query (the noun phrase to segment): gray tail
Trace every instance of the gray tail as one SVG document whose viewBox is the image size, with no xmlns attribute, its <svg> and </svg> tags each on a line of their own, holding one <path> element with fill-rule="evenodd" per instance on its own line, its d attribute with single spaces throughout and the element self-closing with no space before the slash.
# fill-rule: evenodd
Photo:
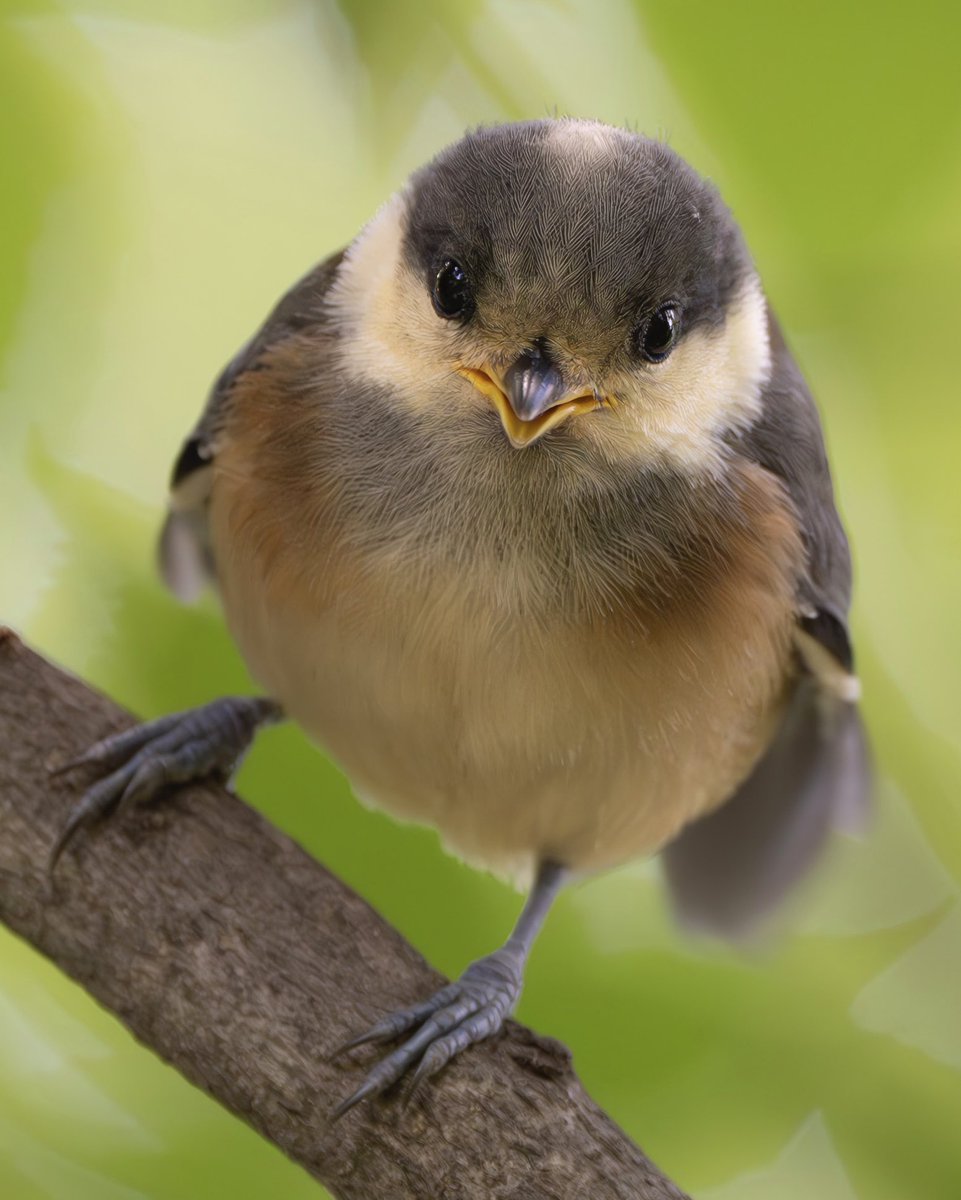
<svg viewBox="0 0 961 1200">
<path fill-rule="evenodd" d="M 215 570 L 204 513 L 192 510 L 168 512 L 158 544 L 158 561 L 162 577 L 168 588 L 184 603 L 192 603 L 197 600 L 205 587 L 215 582 Z"/>
<path fill-rule="evenodd" d="M 663 852 L 664 868 L 676 915 L 687 927 L 736 940 L 749 936 L 820 859 L 833 829 L 856 832 L 863 828 L 871 808 L 872 770 L 867 739 L 857 707 L 826 695 L 813 678 L 804 676 L 797 684 L 776 738 L 744 784 L 724 806 L 685 828 Z"/>
</svg>

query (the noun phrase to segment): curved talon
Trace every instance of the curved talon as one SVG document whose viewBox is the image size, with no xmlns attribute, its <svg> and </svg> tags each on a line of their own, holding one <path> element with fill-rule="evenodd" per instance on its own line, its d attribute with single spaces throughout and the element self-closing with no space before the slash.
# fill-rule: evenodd
<svg viewBox="0 0 961 1200">
<path fill-rule="evenodd" d="M 54 843 L 48 856 L 46 870 L 48 877 L 52 876 L 63 853 L 78 831 L 86 821 L 87 815 L 82 804 L 78 804 L 75 808 L 71 810 Z"/>
<path fill-rule="evenodd" d="M 48 776 L 53 779 L 60 777 L 76 769 L 89 761 L 88 754 L 81 755 L 71 759 L 54 767 L 48 767 Z"/>
<path fill-rule="evenodd" d="M 139 750 L 152 739 L 162 736 L 179 723 L 184 714 L 172 714 L 155 720 L 132 726 L 97 741 L 83 752 L 57 767 L 50 769 L 49 774 L 53 779 L 84 766 L 104 766 L 121 763 L 125 757 Z"/>
<path fill-rule="evenodd" d="M 52 873 L 63 853 L 79 831 L 84 826 L 107 816 L 125 801 L 129 788 L 128 781 L 138 759 L 134 758 L 127 768 L 121 768 L 92 785 L 70 811 L 48 857 L 47 867 L 48 875 Z"/>
<path fill-rule="evenodd" d="M 381 1044 L 394 1040 L 420 1024 L 449 999 L 453 999 L 456 993 L 453 985 L 448 985 L 429 999 L 417 1005 L 391 1013 L 363 1033 L 338 1046 L 332 1053 L 331 1058 L 336 1058 L 362 1046 L 370 1044 Z"/>
<path fill-rule="evenodd" d="M 335 1107 L 331 1114 L 331 1120 L 335 1122 L 368 1096 L 375 1094 L 378 1090 L 376 1083 L 368 1078 L 365 1083 L 347 1098 Z"/>
<path fill-rule="evenodd" d="M 48 768 L 48 774 L 50 778 L 58 778 L 84 766 L 94 764 L 100 761 L 98 753 L 99 749 L 103 744 L 98 742 L 84 753 L 76 756 L 57 766 Z"/>
</svg>

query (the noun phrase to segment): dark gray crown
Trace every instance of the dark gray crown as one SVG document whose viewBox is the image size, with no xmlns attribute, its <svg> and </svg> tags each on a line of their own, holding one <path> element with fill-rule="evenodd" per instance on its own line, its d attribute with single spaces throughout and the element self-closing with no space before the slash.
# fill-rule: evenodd
<svg viewBox="0 0 961 1200">
<path fill-rule="evenodd" d="M 429 282 L 439 263 L 452 256 L 464 265 L 477 292 L 479 310 L 509 306 L 516 322 L 519 307 L 532 319 L 555 320 L 559 306 L 569 312 L 588 309 L 608 327 L 630 323 L 668 300 L 682 304 L 685 327 L 721 321 L 730 299 L 750 267 L 750 259 L 736 224 L 715 189 L 668 147 L 652 139 L 599 125 L 588 128 L 568 120 L 544 120 L 476 129 L 415 174 L 411 182 L 405 249 L 408 261 Z"/>
</svg>

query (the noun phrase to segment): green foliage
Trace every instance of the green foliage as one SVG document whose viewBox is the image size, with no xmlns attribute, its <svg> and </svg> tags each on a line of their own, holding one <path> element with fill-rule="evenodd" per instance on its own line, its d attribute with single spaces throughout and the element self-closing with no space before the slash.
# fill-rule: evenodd
<svg viewBox="0 0 961 1200">
<path fill-rule="evenodd" d="M 954 655 L 961 575 L 955 457 L 961 431 L 954 357 L 961 251 L 956 14 L 946 2 L 867 7 L 819 0 L 798 10 L 755 3 L 628 4 L 626 0 L 445 3 L 287 0 L 161 4 L 158 0 L 7 3 L 0 33 L 0 160 L 7 166 L 0 210 L 0 614 L 51 654 L 147 717 L 251 686 L 212 602 L 184 611 L 160 590 L 152 560 L 168 468 L 211 378 L 292 278 L 346 240 L 408 171 L 471 123 L 570 111 L 659 132 L 717 182 L 746 230 L 772 297 L 822 405 L 859 572 L 855 630 L 882 782 L 876 826 L 866 841 L 841 843 L 781 937 L 747 955 L 683 939 L 670 924 L 653 867 L 637 865 L 586 884 L 561 900 L 535 952 L 520 1017 L 567 1042 L 592 1093 L 665 1169 L 703 1199 L 956 1200 L 959 1177 L 955 1129 L 961 1110 L 961 820 Z M 0 1193 L 12 1200 L 315 1196 L 318 1190 L 286 1160 L 147 1053 L 65 978 L 9 936 L 0 937 Z M 243 770 L 239 789 L 379 907 L 441 969 L 452 973 L 500 942 L 519 905 L 509 890 L 444 856 L 433 833 L 396 824 L 354 802 L 341 776 L 293 729 L 267 733 Z"/>
</svg>

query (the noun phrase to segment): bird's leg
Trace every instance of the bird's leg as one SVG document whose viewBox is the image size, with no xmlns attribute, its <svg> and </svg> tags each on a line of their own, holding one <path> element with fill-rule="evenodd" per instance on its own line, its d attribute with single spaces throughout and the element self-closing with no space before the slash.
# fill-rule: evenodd
<svg viewBox="0 0 961 1200">
<path fill-rule="evenodd" d="M 566 878 L 566 869 L 550 860 L 541 864 L 533 887 L 512 935 L 501 949 L 472 963 L 458 980 L 444 987 L 424 1002 L 388 1015 L 366 1032 L 340 1048 L 338 1054 L 369 1043 L 385 1043 L 411 1033 L 405 1042 L 371 1069 L 362 1085 L 334 1110 L 335 1119 L 362 1100 L 385 1090 L 417 1064 L 412 1077 L 412 1091 L 468 1046 L 497 1033 L 516 1004 L 522 988 L 523 974 L 530 949 L 553 901 Z"/>
<path fill-rule="evenodd" d="M 55 776 L 83 766 L 97 769 L 101 777 L 90 786 L 71 810 L 52 849 L 49 862 L 51 872 L 66 847 L 80 828 L 105 816 L 122 805 L 150 800 L 164 787 L 212 775 L 228 781 L 260 726 L 284 719 L 280 706 L 270 699 L 251 697 L 225 697 L 203 706 L 138 725 L 97 742 L 84 753 L 54 770 Z"/>
</svg>

